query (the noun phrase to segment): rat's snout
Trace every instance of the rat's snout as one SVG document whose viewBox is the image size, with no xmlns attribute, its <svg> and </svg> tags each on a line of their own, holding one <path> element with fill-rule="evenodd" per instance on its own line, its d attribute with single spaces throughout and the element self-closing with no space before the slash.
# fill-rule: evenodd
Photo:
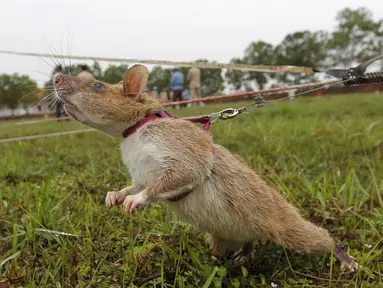
<svg viewBox="0 0 383 288">
<path fill-rule="evenodd" d="M 60 92 L 60 95 L 69 94 L 70 94 L 74 93 L 75 89 L 78 85 L 79 84 L 74 81 L 73 82 L 72 76 L 67 75 L 59 73 L 56 73 L 52 78 L 53 85 L 56 90 Z"/>
<path fill-rule="evenodd" d="M 57 89 L 64 80 L 62 75 L 61 74 L 57 74 L 54 78 L 54 84 Z"/>
</svg>

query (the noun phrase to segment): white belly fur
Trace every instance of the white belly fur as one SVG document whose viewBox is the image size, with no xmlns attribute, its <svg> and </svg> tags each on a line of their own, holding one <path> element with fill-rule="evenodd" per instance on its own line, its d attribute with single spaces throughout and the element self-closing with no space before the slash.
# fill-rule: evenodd
<svg viewBox="0 0 383 288">
<path fill-rule="evenodd" d="M 243 230 L 239 230 L 241 219 L 235 217 L 235 213 L 225 200 L 222 194 L 211 181 L 207 180 L 196 188 L 188 196 L 181 200 L 176 202 L 168 202 L 168 206 L 175 215 L 198 230 L 211 233 L 222 238 L 231 239 L 245 240 L 251 236 Z M 129 170 L 132 179 L 132 183 L 136 184 L 149 185 L 155 182 L 162 174 L 165 169 L 164 160 L 166 156 L 160 146 L 156 143 L 139 141 L 140 133 L 140 128 L 138 131 L 124 140 L 121 144 L 121 148 L 123 161 Z"/>
<path fill-rule="evenodd" d="M 162 163 L 165 156 L 157 146 L 153 143 L 142 143 L 142 141 L 139 141 L 140 134 L 138 129 L 138 131 L 124 140 L 121 144 L 121 149 L 123 161 L 129 170 L 131 177 L 132 183 L 136 184 L 149 185 L 151 184 L 160 177 L 164 170 Z"/>
</svg>

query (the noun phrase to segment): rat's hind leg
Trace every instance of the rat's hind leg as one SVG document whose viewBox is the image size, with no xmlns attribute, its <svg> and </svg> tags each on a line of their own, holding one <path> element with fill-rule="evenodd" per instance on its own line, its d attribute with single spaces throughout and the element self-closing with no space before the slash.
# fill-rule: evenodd
<svg viewBox="0 0 383 288">
<path fill-rule="evenodd" d="M 211 251 L 211 253 L 215 256 L 224 256 L 224 255 L 229 253 L 233 253 L 239 250 L 243 245 L 243 243 L 225 239 L 209 234 L 207 234 L 208 236 L 208 241 Z"/>
<path fill-rule="evenodd" d="M 355 258 L 350 255 L 346 252 L 339 246 L 335 244 L 334 251 L 334 255 L 338 258 L 341 263 L 341 268 L 345 268 L 353 272 L 357 271 L 360 266 L 358 264 L 355 260 Z"/>
<path fill-rule="evenodd" d="M 248 259 L 251 261 L 255 260 L 254 259 L 254 252 L 253 254 L 254 246 L 253 241 L 248 241 L 238 250 L 234 253 L 233 258 L 234 256 L 234 261 L 240 264 L 244 264 L 247 259 Z"/>
<path fill-rule="evenodd" d="M 208 233 L 208 240 L 211 251 L 214 256 L 225 256 L 231 254 L 233 255 L 234 261 L 242 265 L 250 255 L 251 257 L 253 250 L 253 241 L 243 242 L 239 242 L 216 237 Z"/>
</svg>

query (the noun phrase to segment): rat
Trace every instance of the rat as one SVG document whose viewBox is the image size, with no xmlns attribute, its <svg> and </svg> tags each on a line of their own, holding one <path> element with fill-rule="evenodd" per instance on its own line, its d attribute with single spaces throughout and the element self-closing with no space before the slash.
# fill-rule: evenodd
<svg viewBox="0 0 383 288">
<path fill-rule="evenodd" d="M 222 146 L 214 143 L 211 135 L 190 121 L 164 116 L 164 108 L 160 102 L 144 93 L 149 75 L 148 69 L 142 65 L 138 64 L 133 66 L 125 73 L 121 82 L 116 85 L 59 73 L 52 78 L 56 96 L 64 105 L 66 112 L 79 122 L 99 130 L 111 136 L 124 138 L 121 144 L 122 160 L 130 172 L 132 185 L 117 191 L 107 192 L 105 202 L 108 207 L 123 205 L 124 214 L 129 215 L 136 209 L 146 207 L 152 203 L 167 202 L 172 213 L 198 230 L 206 233 L 211 251 L 213 256 L 233 255 L 241 262 L 253 249 L 253 242 L 257 240 L 265 240 L 307 253 L 324 253 L 332 251 L 343 267 L 355 273 L 359 266 L 355 259 L 342 249 L 329 234 L 326 230 L 304 219 L 282 194 L 267 184 L 241 157 Z"/>
</svg>

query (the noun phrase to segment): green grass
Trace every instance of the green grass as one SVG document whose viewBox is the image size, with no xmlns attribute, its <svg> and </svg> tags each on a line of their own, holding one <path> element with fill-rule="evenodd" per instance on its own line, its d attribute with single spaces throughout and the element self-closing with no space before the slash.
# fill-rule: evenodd
<svg viewBox="0 0 383 288">
<path fill-rule="evenodd" d="M 164 204 L 135 212 L 132 217 L 125 217 L 120 208 L 106 209 L 104 199 L 107 191 L 121 188 L 129 184 L 128 173 L 120 158 L 119 145 L 121 139 L 115 139 L 98 132 L 94 132 L 18 142 L 0 144 L 0 283 L 9 280 L 9 285 L 16 287 L 247 287 L 271 287 L 271 283 L 284 287 L 383 287 L 383 95 L 354 95 L 304 99 L 269 104 L 253 113 L 214 124 L 211 130 L 216 142 L 239 154 L 273 186 L 283 193 L 290 202 L 308 219 L 329 230 L 339 242 L 348 247 L 349 251 L 364 268 L 354 275 L 341 272 L 338 261 L 328 255 L 306 255 L 267 243 L 255 249 L 255 262 L 245 268 L 233 265 L 230 260 L 215 260 L 210 255 L 203 234 L 197 233 L 188 225 L 173 220 Z M 4 138 L 85 128 L 81 125 L 71 121 L 67 122 L 37 124 L 14 127 L 0 127 L 0 139 Z M 245 103 L 227 103 L 183 110 L 176 115 L 189 116 L 213 112 L 228 107 L 239 107 Z"/>
</svg>

